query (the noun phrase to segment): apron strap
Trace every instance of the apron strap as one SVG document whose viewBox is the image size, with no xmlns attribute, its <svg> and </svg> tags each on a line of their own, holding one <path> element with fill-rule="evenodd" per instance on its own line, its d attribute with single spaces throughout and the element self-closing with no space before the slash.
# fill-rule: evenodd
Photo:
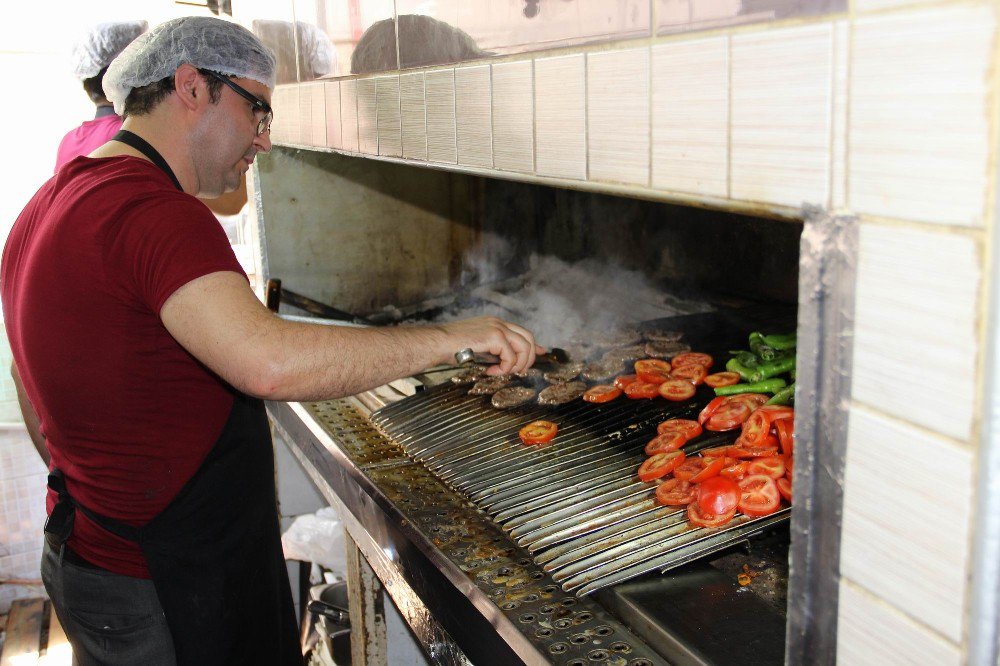
<svg viewBox="0 0 1000 666">
<path fill-rule="evenodd" d="M 48 477 L 48 486 L 58 494 L 57 502 L 51 513 L 46 520 L 44 530 L 46 538 L 54 549 L 58 549 L 71 535 L 75 521 L 75 511 L 79 510 L 92 521 L 107 531 L 119 537 L 135 543 L 141 543 L 141 529 L 99 514 L 78 503 L 69 493 L 65 483 L 65 478 L 60 470 L 53 468 Z"/>
<path fill-rule="evenodd" d="M 170 167 L 160 153 L 141 137 L 127 130 L 122 129 L 117 134 L 113 136 L 111 140 L 123 143 L 137 150 L 148 158 L 158 167 L 168 175 L 178 190 L 183 191 L 179 181 Z"/>
</svg>

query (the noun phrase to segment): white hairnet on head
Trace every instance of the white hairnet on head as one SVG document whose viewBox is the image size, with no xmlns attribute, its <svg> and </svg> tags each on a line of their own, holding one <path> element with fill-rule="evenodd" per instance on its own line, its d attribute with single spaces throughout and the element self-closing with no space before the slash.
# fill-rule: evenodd
<svg viewBox="0 0 1000 666">
<path fill-rule="evenodd" d="M 146 20 L 102 23 L 92 27 L 84 37 L 73 45 L 71 59 L 75 75 L 82 81 L 93 77 L 110 64 L 115 57 L 131 42 L 149 28 Z"/>
<path fill-rule="evenodd" d="M 131 43 L 112 63 L 103 80 L 104 91 L 119 115 L 123 113 L 125 100 L 132 90 L 174 75 L 178 67 L 184 64 L 228 75 L 251 79 L 273 89 L 275 81 L 275 58 L 269 49 L 252 33 L 238 24 L 212 17 L 183 17 L 160 24 Z"/>
</svg>

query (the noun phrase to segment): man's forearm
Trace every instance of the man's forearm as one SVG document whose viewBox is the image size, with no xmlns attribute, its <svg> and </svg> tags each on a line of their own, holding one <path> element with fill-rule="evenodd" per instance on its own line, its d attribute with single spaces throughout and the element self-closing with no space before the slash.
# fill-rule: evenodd
<svg viewBox="0 0 1000 666">
<path fill-rule="evenodd" d="M 15 385 L 18 401 L 27 431 L 38 453 L 48 469 L 50 462 L 50 456 L 45 443 L 45 438 L 40 429 L 40 419 L 27 397 L 22 384 L 16 365 L 12 361 L 11 368 L 11 374 Z"/>
</svg>

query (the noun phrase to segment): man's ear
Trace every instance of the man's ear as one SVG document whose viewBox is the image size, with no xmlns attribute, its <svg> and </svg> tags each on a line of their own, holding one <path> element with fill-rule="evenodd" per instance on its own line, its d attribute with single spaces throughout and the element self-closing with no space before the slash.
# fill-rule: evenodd
<svg viewBox="0 0 1000 666">
<path fill-rule="evenodd" d="M 175 92 L 182 105 L 189 110 L 194 111 L 209 98 L 208 90 L 203 77 L 191 64 L 183 64 L 175 71 L 174 82 Z"/>
</svg>

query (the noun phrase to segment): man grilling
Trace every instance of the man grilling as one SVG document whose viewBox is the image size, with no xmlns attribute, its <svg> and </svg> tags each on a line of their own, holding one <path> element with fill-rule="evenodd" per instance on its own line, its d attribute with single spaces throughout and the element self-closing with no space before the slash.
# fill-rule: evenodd
<svg viewBox="0 0 1000 666">
<path fill-rule="evenodd" d="M 81 664 L 301 664 L 295 620 L 280 546 L 269 429 L 261 400 L 318 400 L 353 394 L 448 360 L 457 349 L 497 353 L 502 360 L 490 373 L 520 372 L 531 365 L 538 350 L 528 330 L 491 317 L 436 326 L 360 329 L 309 325 L 281 320 L 256 300 L 217 220 L 196 196 L 217 196 L 237 187 L 259 151 L 268 152 L 275 60 L 259 40 L 240 26 L 216 18 L 190 17 L 166 22 L 133 42 L 109 67 L 103 87 L 124 121 L 121 133 L 89 156 L 67 163 L 35 195 L 13 225 L 0 268 L 0 294 L 14 361 L 12 370 L 25 419 L 34 440 L 51 456 L 43 580 Z"/>
</svg>

